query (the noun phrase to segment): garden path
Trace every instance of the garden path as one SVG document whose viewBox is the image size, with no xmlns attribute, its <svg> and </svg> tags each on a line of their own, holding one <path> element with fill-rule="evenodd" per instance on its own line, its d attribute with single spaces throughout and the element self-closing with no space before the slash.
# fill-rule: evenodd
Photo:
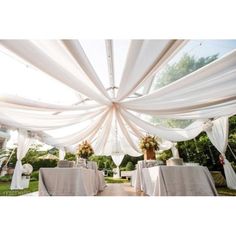
<svg viewBox="0 0 236 236">
<path fill-rule="evenodd" d="M 144 193 L 140 192 L 136 192 L 133 187 L 130 186 L 130 183 L 123 183 L 121 184 L 107 184 L 107 186 L 104 191 L 103 191 L 99 193 L 98 192 L 98 196 L 144 196 Z"/>
</svg>

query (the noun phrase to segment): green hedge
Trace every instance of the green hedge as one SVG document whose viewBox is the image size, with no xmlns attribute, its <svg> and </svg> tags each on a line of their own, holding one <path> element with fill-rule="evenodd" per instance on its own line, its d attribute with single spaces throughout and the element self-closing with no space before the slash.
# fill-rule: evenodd
<svg viewBox="0 0 236 236">
<path fill-rule="evenodd" d="M 131 171 L 135 169 L 135 167 L 133 163 L 132 162 L 128 162 L 126 166 L 126 171 Z"/>
<path fill-rule="evenodd" d="M 1 176 L 0 178 L 0 182 L 10 182 L 12 180 L 12 176 L 10 175 L 4 175 L 6 176 Z"/>
<path fill-rule="evenodd" d="M 31 181 L 38 181 L 39 179 L 39 171 L 34 171 L 31 176 Z"/>
</svg>

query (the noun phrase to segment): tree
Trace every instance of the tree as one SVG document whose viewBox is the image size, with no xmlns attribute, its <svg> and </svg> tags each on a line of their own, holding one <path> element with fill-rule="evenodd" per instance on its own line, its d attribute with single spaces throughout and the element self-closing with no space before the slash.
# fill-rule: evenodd
<svg viewBox="0 0 236 236">
<path fill-rule="evenodd" d="M 107 160 L 106 162 L 105 160 L 105 169 L 110 170 L 112 169 L 110 163 L 111 162 Z"/>
<path fill-rule="evenodd" d="M 166 69 L 157 77 L 155 85 L 154 84 L 155 89 L 165 86 L 169 84 L 198 69 L 210 63 L 218 58 L 218 54 L 206 57 L 202 57 L 197 59 L 193 56 L 188 55 L 186 52 L 179 61 L 171 65 L 168 65 Z"/>
<path fill-rule="evenodd" d="M 101 160 L 99 160 L 97 164 L 98 164 L 98 168 L 99 170 L 103 170 L 105 166 L 103 161 Z"/>
<path fill-rule="evenodd" d="M 127 163 L 126 167 L 126 171 L 131 171 L 135 169 L 135 166 L 134 165 L 131 161 Z"/>
<path fill-rule="evenodd" d="M 68 152 L 66 152 L 65 157 L 66 160 L 72 161 L 76 161 L 76 155 L 72 153 Z"/>
<path fill-rule="evenodd" d="M 127 154 L 126 154 L 123 159 L 120 165 L 121 170 L 122 169 L 125 169 L 127 165 L 128 162 L 132 162 L 134 166 L 138 163 L 137 162 L 144 159 L 143 155 L 139 156 L 131 156 Z"/>
</svg>

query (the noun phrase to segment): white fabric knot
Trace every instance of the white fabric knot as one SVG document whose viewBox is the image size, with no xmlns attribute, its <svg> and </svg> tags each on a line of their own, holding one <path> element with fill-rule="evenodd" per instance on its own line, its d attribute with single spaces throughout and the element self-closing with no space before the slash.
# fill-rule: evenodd
<svg viewBox="0 0 236 236">
<path fill-rule="evenodd" d="M 207 121 L 203 124 L 203 131 L 208 132 L 212 130 L 213 125 L 212 121 L 209 120 Z"/>
</svg>

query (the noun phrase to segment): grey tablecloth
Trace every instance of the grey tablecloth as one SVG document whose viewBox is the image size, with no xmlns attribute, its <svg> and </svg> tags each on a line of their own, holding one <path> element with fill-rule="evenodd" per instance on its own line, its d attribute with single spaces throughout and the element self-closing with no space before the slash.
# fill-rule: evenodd
<svg viewBox="0 0 236 236">
<path fill-rule="evenodd" d="M 96 183 L 98 186 L 98 191 L 103 191 L 105 189 L 106 185 L 104 176 L 102 171 L 99 171 L 98 168 L 97 163 L 93 161 L 88 161 L 87 164 L 88 169 L 92 169 L 95 170 L 96 179 Z"/>
<path fill-rule="evenodd" d="M 131 186 L 134 187 L 135 187 L 137 178 L 137 170 L 133 170 L 135 171 L 132 171 L 131 180 Z"/>
<path fill-rule="evenodd" d="M 214 196 L 218 195 L 215 187 L 214 182 L 210 173 L 206 167 L 198 166 L 155 166 L 157 167 L 145 168 L 142 169 L 143 186 L 143 190 L 147 195 L 154 196 Z"/>
<path fill-rule="evenodd" d="M 98 182 L 98 189 L 99 191 L 103 191 L 105 189 L 106 185 L 105 179 L 102 171 L 97 171 L 99 181 Z"/>
<path fill-rule="evenodd" d="M 91 196 L 96 195 L 99 189 L 97 182 L 97 176 L 95 170 L 82 168 L 41 168 L 39 172 L 39 196 Z"/>
</svg>

